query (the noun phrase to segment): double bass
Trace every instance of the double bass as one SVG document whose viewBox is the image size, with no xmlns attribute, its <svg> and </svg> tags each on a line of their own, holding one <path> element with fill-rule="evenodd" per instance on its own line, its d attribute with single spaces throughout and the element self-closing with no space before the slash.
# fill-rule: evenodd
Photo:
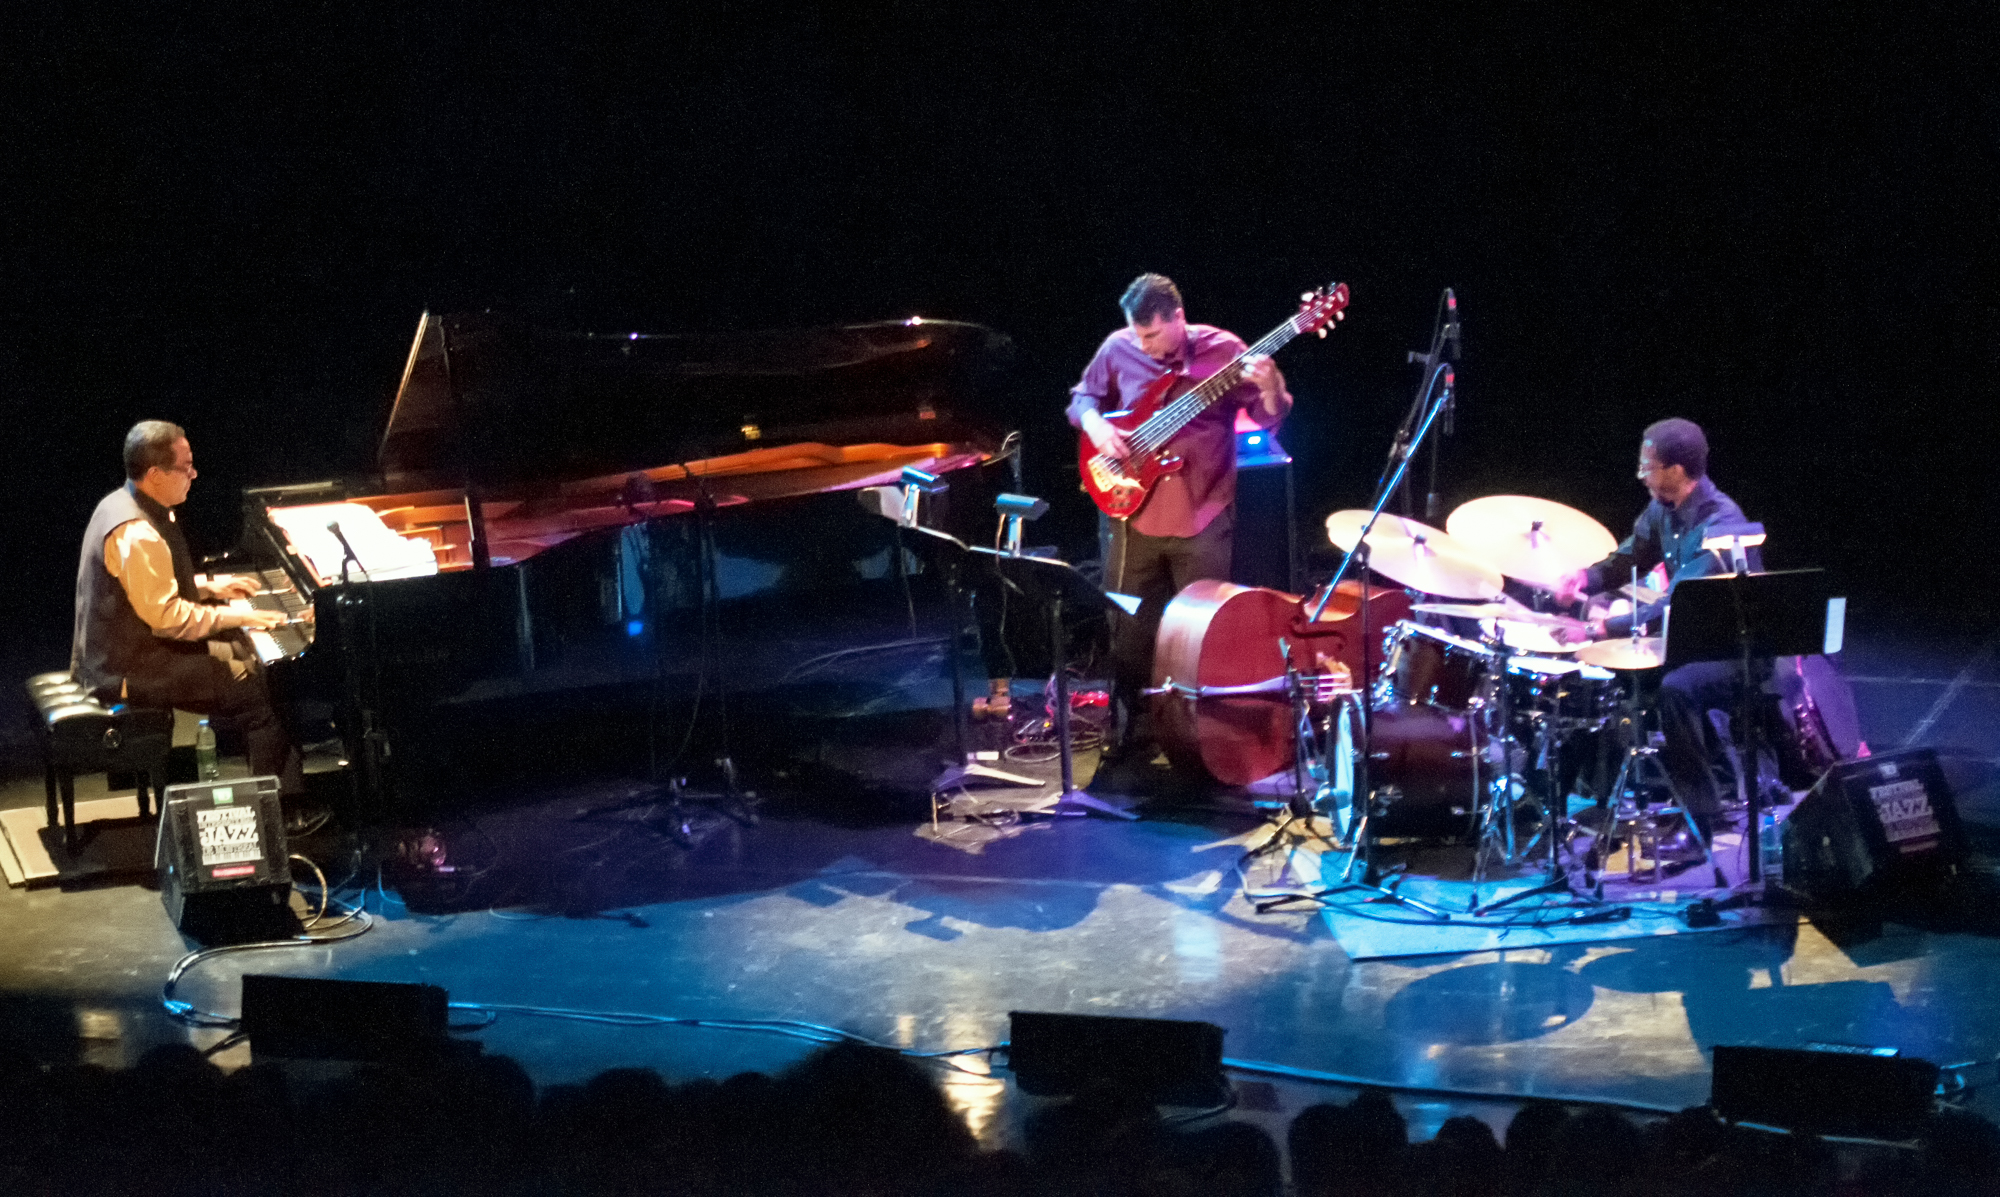
<svg viewBox="0 0 2000 1197">
<path fill-rule="evenodd" d="M 1292 764 L 1295 736 L 1286 669 L 1332 688 L 1366 688 L 1370 673 L 1380 670 L 1379 645 L 1386 629 L 1410 615 L 1411 598 L 1403 589 L 1375 586 L 1367 590 L 1368 626 L 1361 625 L 1362 582 L 1343 580 L 1317 620 L 1309 620 L 1305 599 L 1281 591 L 1202 579 L 1183 589 L 1166 607 L 1157 636 L 1152 680 L 1154 722 L 1163 747 L 1177 767 L 1202 771 L 1221 783 L 1240 787 Z"/>
</svg>

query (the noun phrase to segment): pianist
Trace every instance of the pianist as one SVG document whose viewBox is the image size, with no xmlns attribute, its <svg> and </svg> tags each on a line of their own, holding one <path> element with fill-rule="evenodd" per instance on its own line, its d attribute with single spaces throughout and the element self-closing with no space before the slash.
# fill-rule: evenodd
<svg viewBox="0 0 2000 1197">
<path fill-rule="evenodd" d="M 285 622 L 283 614 L 228 605 L 259 590 L 254 580 L 222 575 L 200 582 L 173 509 L 185 501 L 196 473 L 188 440 L 180 426 L 152 419 L 135 424 L 125 438 L 123 454 L 127 483 L 101 499 L 84 534 L 77 577 L 71 670 L 101 701 L 178 708 L 202 714 L 244 735 L 252 773 L 278 775 L 284 796 L 297 797 L 303 790 L 300 759 L 272 705 L 263 675 L 237 629 L 267 629 Z"/>
</svg>

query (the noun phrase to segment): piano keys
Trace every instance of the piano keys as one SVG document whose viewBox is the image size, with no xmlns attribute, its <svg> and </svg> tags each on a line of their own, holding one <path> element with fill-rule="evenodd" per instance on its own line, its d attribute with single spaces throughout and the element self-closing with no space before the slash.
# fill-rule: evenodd
<svg viewBox="0 0 2000 1197">
<path fill-rule="evenodd" d="M 313 625 L 308 615 L 310 604 L 293 586 L 288 575 L 280 569 L 255 570 L 255 576 L 263 589 L 248 599 L 232 602 L 232 606 L 240 605 L 255 610 L 274 611 L 284 615 L 288 623 L 269 629 L 244 629 L 247 638 L 261 663 L 268 667 L 276 662 L 297 658 L 311 645 Z"/>
</svg>

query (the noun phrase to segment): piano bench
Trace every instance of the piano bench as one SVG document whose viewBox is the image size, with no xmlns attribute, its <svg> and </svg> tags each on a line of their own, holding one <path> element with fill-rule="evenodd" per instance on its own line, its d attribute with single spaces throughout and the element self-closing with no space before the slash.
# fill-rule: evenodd
<svg viewBox="0 0 2000 1197">
<path fill-rule="evenodd" d="M 57 826 L 59 806 L 65 851 L 73 856 L 77 848 L 74 791 L 74 778 L 80 773 L 121 771 L 137 777 L 137 800 L 141 818 L 156 812 L 162 803 L 175 718 L 172 709 L 136 707 L 126 703 L 108 707 L 89 694 L 68 672 L 37 674 L 26 681 L 26 690 L 36 709 L 44 757 L 47 826 Z"/>
</svg>

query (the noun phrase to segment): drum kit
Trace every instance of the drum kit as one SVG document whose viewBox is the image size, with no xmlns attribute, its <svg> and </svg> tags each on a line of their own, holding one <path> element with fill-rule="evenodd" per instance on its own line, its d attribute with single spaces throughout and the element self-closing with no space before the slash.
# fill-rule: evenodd
<svg viewBox="0 0 2000 1197">
<path fill-rule="evenodd" d="M 1535 609 L 1504 592 L 1510 579 L 1531 591 L 1552 591 L 1567 576 L 1609 556 L 1618 542 L 1596 519 L 1563 504 L 1530 496 L 1496 495 L 1470 501 L 1451 513 L 1442 531 L 1406 517 L 1382 514 L 1365 540 L 1366 567 L 1420 595 L 1410 614 L 1387 628 L 1370 684 L 1345 693 L 1300 686 L 1296 776 L 1342 846 L 1358 853 L 1370 828 L 1464 828 L 1476 845 L 1475 882 L 1491 867 L 1517 865 L 1546 854 L 1554 864 L 1556 838 L 1566 833 L 1567 793 L 1586 755 L 1602 762 L 1615 747 L 1633 751 L 1638 674 L 1663 663 L 1661 641 L 1633 636 L 1580 644 L 1581 620 Z M 1350 554 L 1359 546 L 1371 512 L 1345 509 L 1327 518 L 1329 540 Z M 1366 794 L 1356 787 L 1353 761 L 1367 723 Z"/>
</svg>

